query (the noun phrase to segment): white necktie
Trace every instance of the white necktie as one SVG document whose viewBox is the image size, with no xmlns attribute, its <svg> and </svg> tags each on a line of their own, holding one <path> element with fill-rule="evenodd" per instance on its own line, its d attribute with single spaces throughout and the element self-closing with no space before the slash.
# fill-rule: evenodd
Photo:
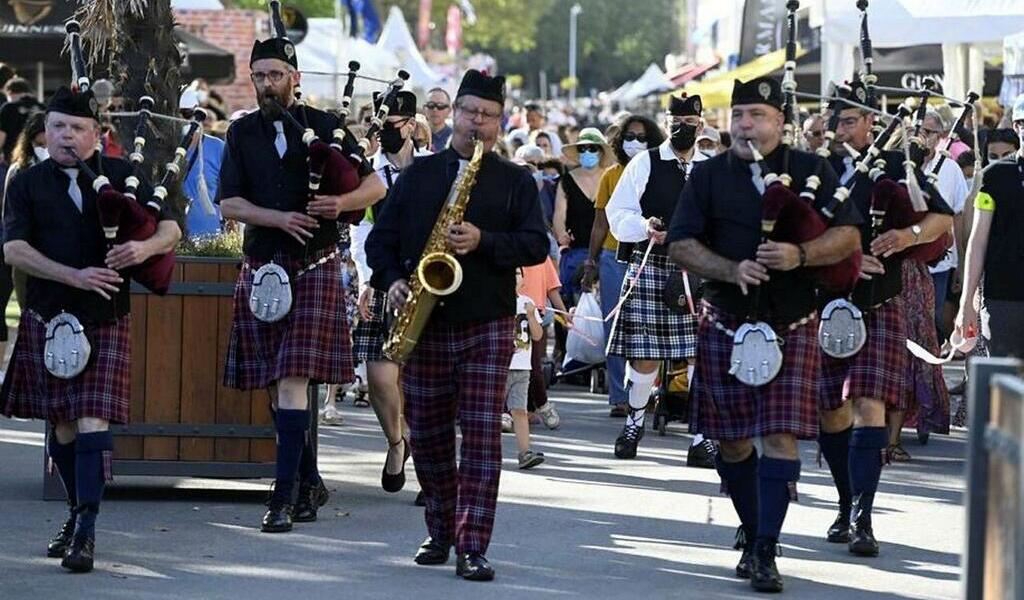
<svg viewBox="0 0 1024 600">
<path fill-rule="evenodd" d="M 83 201 L 82 192 L 77 182 L 78 170 L 77 168 L 66 168 L 62 170 L 67 174 L 70 179 L 68 190 L 68 194 L 73 201 L 80 212 L 82 211 Z"/>
<path fill-rule="evenodd" d="M 845 186 L 846 184 L 855 173 L 854 166 L 853 158 L 848 156 L 843 158 L 844 171 L 840 179 L 840 183 Z"/>
<path fill-rule="evenodd" d="M 752 181 L 755 187 L 761 195 L 765 192 L 765 187 L 762 175 L 762 171 L 760 166 L 756 161 L 750 164 L 752 176 Z"/>
<path fill-rule="evenodd" d="M 287 149 L 287 142 L 282 121 L 274 121 L 274 126 L 277 132 L 274 144 L 277 150 L 279 157 L 283 157 Z"/>
</svg>

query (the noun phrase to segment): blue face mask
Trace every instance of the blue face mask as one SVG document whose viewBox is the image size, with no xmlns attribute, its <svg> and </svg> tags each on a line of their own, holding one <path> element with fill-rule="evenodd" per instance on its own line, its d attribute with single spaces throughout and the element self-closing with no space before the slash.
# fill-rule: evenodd
<svg viewBox="0 0 1024 600">
<path fill-rule="evenodd" d="M 586 169 L 592 169 L 598 166 L 600 159 L 600 154 L 596 152 L 581 152 L 579 155 L 579 161 L 581 166 Z"/>
</svg>

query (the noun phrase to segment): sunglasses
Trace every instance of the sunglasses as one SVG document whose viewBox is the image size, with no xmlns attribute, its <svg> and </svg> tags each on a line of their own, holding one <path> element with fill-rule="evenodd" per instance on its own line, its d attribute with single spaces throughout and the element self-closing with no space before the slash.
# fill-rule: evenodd
<svg viewBox="0 0 1024 600">
<path fill-rule="evenodd" d="M 628 132 L 624 134 L 622 139 L 625 141 L 637 141 L 643 143 L 647 141 L 646 135 L 642 133 L 639 134 L 631 132 Z"/>
<path fill-rule="evenodd" d="M 601 146 L 592 144 L 585 144 L 577 146 L 578 151 L 582 153 L 587 152 L 591 152 L 596 153 L 601 151 Z"/>
<path fill-rule="evenodd" d="M 448 104 L 432 102 L 428 102 L 424 104 L 425 108 L 432 110 L 446 110 L 451 106 Z"/>
</svg>

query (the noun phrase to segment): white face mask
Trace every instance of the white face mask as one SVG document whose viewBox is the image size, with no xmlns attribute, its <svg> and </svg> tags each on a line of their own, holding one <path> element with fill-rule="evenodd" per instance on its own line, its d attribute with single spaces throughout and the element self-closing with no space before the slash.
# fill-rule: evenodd
<svg viewBox="0 0 1024 600">
<path fill-rule="evenodd" d="M 710 157 L 714 157 L 717 153 L 717 149 L 711 148 L 707 149 L 705 149 L 701 150 L 701 152 L 710 158 Z"/>
<path fill-rule="evenodd" d="M 196 90 L 197 98 L 199 103 L 202 104 L 206 102 L 208 98 L 209 93 L 205 90 Z"/>
<path fill-rule="evenodd" d="M 34 146 L 33 149 L 35 155 L 38 161 L 40 162 L 44 161 L 49 158 L 49 154 L 47 148 L 42 146 Z"/>
<path fill-rule="evenodd" d="M 623 141 L 623 150 L 626 155 L 631 158 L 641 152 L 647 150 L 647 143 L 636 140 Z"/>
</svg>

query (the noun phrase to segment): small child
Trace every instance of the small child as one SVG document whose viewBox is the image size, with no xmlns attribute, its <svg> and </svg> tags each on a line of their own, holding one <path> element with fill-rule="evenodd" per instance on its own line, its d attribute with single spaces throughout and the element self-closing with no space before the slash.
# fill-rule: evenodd
<svg viewBox="0 0 1024 600">
<path fill-rule="evenodd" d="M 506 402 L 512 416 L 518 449 L 518 463 L 520 469 L 529 469 L 544 462 L 543 453 L 533 452 L 529 446 L 529 418 L 527 412 L 527 406 L 531 369 L 532 344 L 540 340 L 543 334 L 539 313 L 531 298 L 524 293 L 523 276 L 522 269 L 517 269 L 517 312 L 515 320 L 515 350 L 511 361 L 506 388 Z"/>
</svg>

